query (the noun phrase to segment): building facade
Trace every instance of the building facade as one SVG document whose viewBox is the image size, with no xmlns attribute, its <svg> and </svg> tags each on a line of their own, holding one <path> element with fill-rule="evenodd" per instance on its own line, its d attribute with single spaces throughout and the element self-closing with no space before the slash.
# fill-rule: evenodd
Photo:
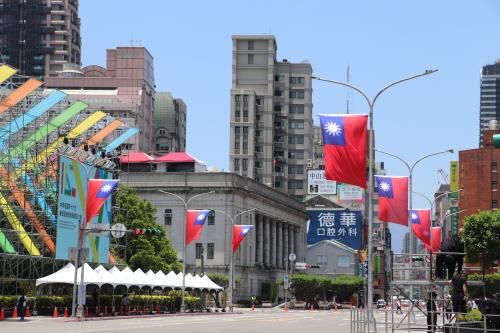
<svg viewBox="0 0 500 333">
<path fill-rule="evenodd" d="M 284 194 L 245 177 L 230 173 L 120 173 L 121 182 L 135 188 L 141 197 L 153 203 L 157 210 L 157 222 L 165 227 L 166 232 L 181 259 L 182 250 L 184 219 L 184 206 L 179 198 L 160 192 L 161 189 L 188 199 L 194 195 L 214 191 L 214 193 L 194 199 L 189 205 L 188 209 L 210 209 L 215 211 L 214 215 L 210 216 L 199 238 L 188 246 L 185 262 L 188 272 L 201 272 L 201 257 L 204 252 L 204 271 L 228 274 L 231 250 L 231 219 L 220 212 L 224 212 L 232 216 L 250 209 L 256 209 L 235 219 L 235 224 L 250 224 L 255 228 L 246 236 L 234 258 L 235 268 L 235 277 L 241 281 L 234 298 L 247 298 L 260 293 L 262 282 L 281 281 L 285 270 L 289 253 L 295 253 L 298 261 L 304 261 L 306 249 L 306 226 L 307 216 L 304 212 L 304 204 Z"/>
<path fill-rule="evenodd" d="M 309 274 L 320 275 L 326 276 L 332 278 L 339 275 L 358 275 L 358 268 L 357 251 L 341 243 L 334 240 L 325 240 L 317 243 L 307 246 L 306 263 L 314 265 L 320 265 L 320 268 L 307 270 Z"/>
<path fill-rule="evenodd" d="M 482 69 L 480 79 L 480 88 L 481 92 L 480 97 L 480 147 L 483 147 L 483 131 L 489 129 L 489 124 L 491 120 L 496 120 L 500 121 L 500 59 L 493 64 L 484 66 Z"/>
<path fill-rule="evenodd" d="M 68 63 L 80 65 L 81 61 L 80 19 L 78 15 L 78 0 L 31 0 L 27 1 L 11 0 L 0 0 L 0 59 L 18 69 L 20 74 L 35 77 L 41 79 L 45 76 L 57 76 L 59 72 L 63 70 L 63 65 Z"/>
<path fill-rule="evenodd" d="M 46 89 L 58 89 L 68 94 L 70 99 L 83 101 L 93 108 L 104 111 L 115 118 L 121 121 L 130 127 L 138 128 L 140 132 L 121 145 L 120 149 L 133 151 L 138 150 L 150 153 L 153 149 L 153 119 L 155 88 L 153 58 L 145 47 L 118 47 L 116 49 L 107 49 L 106 68 L 95 65 L 86 66 L 80 70 L 70 68 L 60 73 L 59 77 L 46 77 L 45 82 Z M 111 135 L 105 142 L 114 139 Z M 115 134 L 120 135 L 122 131 L 118 130 Z"/>
<path fill-rule="evenodd" d="M 154 151 L 159 154 L 163 154 L 173 152 L 181 152 L 186 151 L 186 126 L 187 108 L 182 99 L 174 98 L 170 92 L 156 92 L 153 121 L 154 129 Z"/>
<path fill-rule="evenodd" d="M 459 186 L 462 190 L 459 195 L 458 210 L 462 211 L 459 215 L 459 227 L 463 226 L 465 217 L 476 213 L 480 211 L 498 209 L 500 200 L 500 194 L 498 185 L 500 182 L 500 178 L 498 169 L 500 165 L 500 149 L 495 149 L 492 140 L 493 134 L 499 134 L 500 130 L 483 130 L 483 148 L 467 150 L 459 152 Z"/>
<path fill-rule="evenodd" d="M 233 44 L 232 67 L 232 85 L 230 101 L 230 170 L 238 174 L 249 177 L 261 183 L 302 199 L 306 192 L 306 161 L 312 161 L 313 147 L 312 96 L 312 66 L 308 63 L 292 63 L 285 59 L 281 62 L 277 62 L 277 45 L 274 36 L 266 35 L 238 35 L 232 37 Z"/>
</svg>

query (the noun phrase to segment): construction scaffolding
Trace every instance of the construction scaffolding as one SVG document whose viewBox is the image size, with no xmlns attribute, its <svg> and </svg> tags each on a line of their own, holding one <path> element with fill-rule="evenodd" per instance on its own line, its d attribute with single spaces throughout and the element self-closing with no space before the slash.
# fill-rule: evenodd
<svg viewBox="0 0 500 333">
<path fill-rule="evenodd" d="M 122 121 L 115 119 L 104 112 L 92 109 L 86 103 L 79 101 L 70 101 L 66 93 L 58 90 L 43 90 L 43 83 L 35 79 L 15 74 L 17 70 L 5 64 L 0 64 L 0 294 L 16 294 L 16 287 L 23 282 L 29 282 L 53 272 L 62 267 L 67 261 L 55 259 L 58 191 L 58 168 L 59 156 L 66 155 L 82 163 L 112 172 L 117 172 L 117 159 L 116 148 L 138 131 L 134 128 L 128 128 Z M 124 244 L 117 241 L 112 244 L 116 247 L 115 253 L 124 254 Z"/>
</svg>

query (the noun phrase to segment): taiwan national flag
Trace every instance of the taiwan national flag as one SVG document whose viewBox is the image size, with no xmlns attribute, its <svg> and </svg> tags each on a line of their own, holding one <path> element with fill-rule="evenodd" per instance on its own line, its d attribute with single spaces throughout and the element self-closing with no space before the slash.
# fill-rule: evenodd
<svg viewBox="0 0 500 333">
<path fill-rule="evenodd" d="M 411 211 L 412 229 L 416 237 L 421 240 L 425 247 L 429 250 L 430 248 L 430 209 L 416 209 Z"/>
<path fill-rule="evenodd" d="M 188 245 L 192 240 L 197 240 L 203 228 L 205 222 L 210 211 L 211 210 L 187 210 L 186 215 L 186 231 L 185 244 Z"/>
<path fill-rule="evenodd" d="M 432 227 L 431 230 L 431 251 L 436 252 L 437 252 L 440 250 L 441 240 L 441 227 Z"/>
<path fill-rule="evenodd" d="M 408 224 L 408 177 L 382 176 L 375 176 L 378 195 L 379 208 L 378 209 L 378 219 L 382 221 L 395 223 L 407 226 Z"/>
<path fill-rule="evenodd" d="M 237 250 L 239 245 L 248 233 L 253 227 L 252 225 L 233 225 L 233 237 L 232 246 L 233 252 L 237 252 L 235 251 Z"/>
<path fill-rule="evenodd" d="M 96 215 L 97 215 L 100 209 L 106 200 L 119 183 L 119 180 L 115 179 L 89 179 L 88 182 L 87 200 L 86 215 L 86 224 Z"/>
<path fill-rule="evenodd" d="M 367 150 L 367 115 L 347 115 L 320 115 L 320 122 L 323 136 L 325 168 L 325 179 L 332 180 L 357 186 L 362 188 L 366 188 L 366 172 Z"/>
</svg>

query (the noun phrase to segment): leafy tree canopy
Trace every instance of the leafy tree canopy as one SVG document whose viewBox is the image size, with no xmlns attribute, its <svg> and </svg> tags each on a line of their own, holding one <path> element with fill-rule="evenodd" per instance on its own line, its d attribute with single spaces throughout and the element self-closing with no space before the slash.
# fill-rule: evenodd
<svg viewBox="0 0 500 333">
<path fill-rule="evenodd" d="M 462 237 L 464 241 L 466 255 L 468 260 L 472 262 L 480 262 L 485 270 L 494 266 L 496 260 L 500 260 L 500 237 L 500 211 L 496 210 L 494 211 L 485 211 L 469 216 L 465 219 Z"/>
<path fill-rule="evenodd" d="M 178 272 L 183 268 L 178 261 L 176 251 L 172 248 L 170 240 L 167 238 L 162 226 L 156 223 L 155 215 L 156 211 L 155 207 L 149 202 L 140 198 L 134 189 L 121 185 L 116 195 L 116 205 L 121 209 L 114 215 L 114 223 L 123 223 L 129 229 L 157 229 L 161 230 L 161 234 L 156 236 L 151 236 L 127 234 L 126 259 L 126 263 L 133 269 L 141 268 L 145 272 L 149 270 L 168 272 L 172 270 Z"/>
</svg>

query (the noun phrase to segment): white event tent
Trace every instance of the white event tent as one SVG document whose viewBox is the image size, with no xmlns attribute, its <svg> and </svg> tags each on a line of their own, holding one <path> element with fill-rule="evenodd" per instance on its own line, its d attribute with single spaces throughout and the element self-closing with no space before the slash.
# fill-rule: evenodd
<svg viewBox="0 0 500 333">
<path fill-rule="evenodd" d="M 165 273 L 161 271 L 154 273 L 151 269 L 145 274 L 140 268 L 134 272 L 128 267 L 120 271 L 117 267 L 113 267 L 108 271 L 101 265 L 94 269 L 85 263 L 84 278 L 85 285 L 96 285 L 100 287 L 107 284 L 115 287 L 122 285 L 128 288 L 133 286 L 156 288 L 154 287 L 177 289 L 182 288 L 182 273 L 175 274 L 174 272 Z M 70 284 L 74 283 L 75 266 L 71 263 L 68 264 L 55 273 L 36 280 L 36 286 L 55 283 Z M 213 291 L 219 291 L 223 289 L 212 281 L 206 275 L 202 277 L 188 273 L 185 279 L 185 285 L 186 289 L 193 289 Z M 78 268 L 77 277 L 78 284 L 80 284 L 80 278 L 81 268 Z"/>
</svg>

